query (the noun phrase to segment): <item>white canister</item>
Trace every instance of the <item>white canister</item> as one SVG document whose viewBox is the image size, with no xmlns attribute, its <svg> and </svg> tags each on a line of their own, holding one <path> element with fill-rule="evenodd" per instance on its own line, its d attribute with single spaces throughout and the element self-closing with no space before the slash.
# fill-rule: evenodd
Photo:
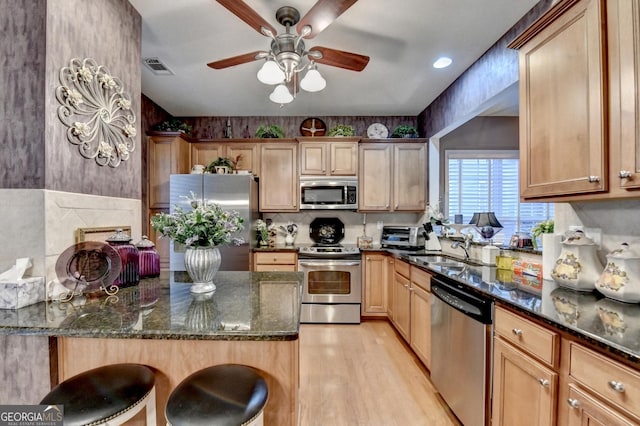
<svg viewBox="0 0 640 426">
<path fill-rule="evenodd" d="M 596 289 L 609 298 L 632 303 L 640 302 L 640 252 L 637 247 L 633 247 L 626 243 L 622 243 L 618 249 L 614 250 L 607 255 L 607 263 L 599 278 L 596 283 Z"/>
<path fill-rule="evenodd" d="M 598 258 L 596 253 L 597 245 L 580 230 L 568 232 L 562 243 L 562 247 L 560 255 L 555 263 L 551 273 L 551 278 L 560 285 L 569 288 L 580 291 L 592 291 L 599 276 L 602 269 L 602 265 Z"/>
</svg>

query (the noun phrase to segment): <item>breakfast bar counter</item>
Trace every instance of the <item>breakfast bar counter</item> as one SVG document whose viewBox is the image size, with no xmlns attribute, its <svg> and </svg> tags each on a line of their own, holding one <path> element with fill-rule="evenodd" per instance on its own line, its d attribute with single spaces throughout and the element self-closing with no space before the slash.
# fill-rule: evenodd
<svg viewBox="0 0 640 426">
<path fill-rule="evenodd" d="M 297 425 L 299 366 L 299 319 L 303 278 L 300 272 L 220 272 L 215 276 L 216 292 L 197 296 L 190 292 L 186 273 L 170 272 L 155 278 L 142 280 L 139 285 L 121 289 L 114 297 L 103 294 L 93 297 L 77 296 L 70 301 L 40 303 L 16 310 L 0 310 L 0 335 L 47 336 L 51 337 L 52 376 L 62 381 L 76 374 L 102 365 L 125 362 L 141 363 L 156 369 L 158 424 L 164 424 L 164 405 L 170 392 L 183 379 L 197 370 L 217 364 L 230 363 L 249 365 L 262 371 L 269 387 L 269 400 L 265 409 L 265 425 Z M 43 395 L 35 395 L 33 403 L 37 402 Z"/>
</svg>

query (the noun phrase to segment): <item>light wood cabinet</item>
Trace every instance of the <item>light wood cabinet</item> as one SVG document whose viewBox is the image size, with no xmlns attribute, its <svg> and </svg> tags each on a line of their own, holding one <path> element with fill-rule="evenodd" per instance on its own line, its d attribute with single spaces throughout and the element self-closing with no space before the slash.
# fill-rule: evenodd
<svg viewBox="0 0 640 426">
<path fill-rule="evenodd" d="M 149 224 L 148 229 L 148 238 L 155 243 L 155 248 L 158 253 L 160 261 L 160 266 L 161 270 L 170 270 L 170 239 L 166 237 L 164 238 L 160 238 L 153 228 Z M 149 209 L 146 222 L 150 224 L 151 217 L 159 213 L 169 213 L 169 210 L 165 209 Z"/>
<path fill-rule="evenodd" d="M 569 407 L 569 419 L 577 418 L 576 413 L 585 410 L 591 415 L 600 404 L 603 412 L 609 413 L 619 422 L 610 424 L 627 424 L 620 420 L 628 416 L 636 418 L 636 423 L 640 418 L 640 373 L 618 362 L 575 342 L 570 342 L 569 347 L 569 377 L 571 381 L 569 385 L 569 393 L 573 392 L 577 394 L 572 401 L 568 401 Z M 590 394 L 595 398 L 591 401 L 586 397 Z M 581 412 L 580 417 L 586 415 Z M 601 399 L 601 403 L 596 402 Z"/>
<path fill-rule="evenodd" d="M 395 284 L 395 259 L 391 256 L 387 256 L 387 269 L 385 279 L 387 290 L 387 295 L 388 299 L 387 304 L 387 316 L 389 320 L 393 323 L 393 319 L 395 302 L 393 295 Z"/>
<path fill-rule="evenodd" d="M 431 275 L 424 271 L 412 265 L 410 272 L 411 277 L 410 296 L 410 346 L 427 368 L 431 368 L 430 362 L 431 358 L 431 298 L 430 289 Z"/>
<path fill-rule="evenodd" d="M 387 255 L 383 253 L 365 253 L 363 257 L 363 293 L 362 316 L 375 316 L 387 317 L 388 296 L 387 271 L 388 266 Z"/>
<path fill-rule="evenodd" d="M 169 180 L 171 174 L 188 173 L 190 169 L 189 162 L 188 142 L 178 135 L 154 135 L 148 137 L 148 157 L 147 161 L 148 173 L 148 203 L 147 205 L 149 209 L 169 209 L 170 205 L 170 195 Z"/>
<path fill-rule="evenodd" d="M 526 199 L 543 198 L 571 194 L 596 193 L 606 191 L 608 186 L 606 155 L 607 144 L 605 95 L 606 91 L 605 44 L 606 36 L 603 25 L 604 11 L 603 0 L 566 0 L 560 2 L 512 43 L 511 47 L 519 48 L 520 86 L 520 132 L 521 198 Z"/>
<path fill-rule="evenodd" d="M 637 118 L 640 112 L 640 0 L 561 0 L 509 46 L 520 49 L 520 129 L 521 195 L 523 199 L 559 201 L 588 200 L 634 197 L 640 196 L 640 122 Z"/>
<path fill-rule="evenodd" d="M 640 122 L 637 118 L 640 112 L 640 0 L 609 0 L 607 4 L 608 51 L 610 87 L 609 93 L 610 107 L 610 126 L 611 162 L 610 173 L 611 191 L 614 195 L 624 197 L 637 197 L 640 193 L 636 190 L 640 188 Z"/>
<path fill-rule="evenodd" d="M 497 336 L 494 340 L 494 356 L 492 426 L 507 426 L 530 425 L 540 426 L 547 425 L 555 425 L 556 410 L 558 374 Z"/>
<path fill-rule="evenodd" d="M 637 422 L 631 420 L 612 408 L 607 404 L 602 402 L 583 391 L 575 385 L 569 384 L 568 400 L 565 402 L 570 406 L 567 426 L 581 426 L 585 425 L 596 426 L 638 426 Z"/>
<path fill-rule="evenodd" d="M 359 149 L 359 211 L 424 211 L 426 203 L 427 183 L 427 160 L 425 143 L 361 143 Z"/>
<path fill-rule="evenodd" d="M 260 152 L 261 175 L 260 182 L 260 211 L 289 212 L 299 210 L 298 202 L 299 196 L 297 143 L 283 142 L 261 143 Z"/>
<path fill-rule="evenodd" d="M 394 145 L 393 149 L 394 153 L 393 158 L 393 211 L 424 211 L 426 204 L 427 185 L 426 172 L 426 144 L 422 143 L 399 143 Z"/>
<path fill-rule="evenodd" d="M 410 341 L 410 324 L 411 318 L 410 307 L 411 301 L 409 264 L 399 259 L 395 259 L 394 264 L 395 271 L 393 283 L 393 316 L 392 321 L 398 331 L 408 343 Z"/>
<path fill-rule="evenodd" d="M 299 144 L 300 156 L 300 175 L 307 175 L 336 176 L 353 176 L 357 175 L 358 150 L 358 145 L 357 141 L 332 142 L 328 141 L 301 141 Z"/>
<path fill-rule="evenodd" d="M 392 181 L 391 163 L 392 159 L 392 144 L 361 144 L 359 148 L 359 211 L 390 211 Z"/>
<path fill-rule="evenodd" d="M 196 164 L 207 166 L 219 157 L 226 157 L 234 160 L 238 158 L 236 169 L 250 171 L 256 176 L 260 176 L 260 163 L 259 158 L 260 152 L 258 143 L 252 142 L 206 141 L 208 142 L 194 142 L 190 144 L 190 163 L 191 167 Z"/>
<path fill-rule="evenodd" d="M 273 271 L 289 271 L 293 272 L 297 271 L 297 254 L 294 252 L 254 252 L 253 270 L 258 272 Z"/>
</svg>

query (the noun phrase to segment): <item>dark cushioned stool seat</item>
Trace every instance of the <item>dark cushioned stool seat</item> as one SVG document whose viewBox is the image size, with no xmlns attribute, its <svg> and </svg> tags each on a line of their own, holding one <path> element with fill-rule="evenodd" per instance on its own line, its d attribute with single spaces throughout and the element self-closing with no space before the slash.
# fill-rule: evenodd
<svg viewBox="0 0 640 426">
<path fill-rule="evenodd" d="M 119 416 L 143 401 L 150 392 L 154 392 L 155 376 L 150 368 L 137 364 L 114 364 L 90 370 L 69 378 L 56 386 L 45 396 L 39 404 L 54 405 L 59 404 L 64 406 L 64 425 L 82 425 L 99 424 L 108 419 Z"/>
<path fill-rule="evenodd" d="M 165 414 L 169 424 L 177 426 L 237 426 L 251 421 L 262 412 L 268 397 L 268 388 L 266 382 L 256 369 L 247 366 L 234 364 L 223 364 L 199 370 L 182 381 L 172 392 L 168 400 L 165 410 Z"/>
</svg>

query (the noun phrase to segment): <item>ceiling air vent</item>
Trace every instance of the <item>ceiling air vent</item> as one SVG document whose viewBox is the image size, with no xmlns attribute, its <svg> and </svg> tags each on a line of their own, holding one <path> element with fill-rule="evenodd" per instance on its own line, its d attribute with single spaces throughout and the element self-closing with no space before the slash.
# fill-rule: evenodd
<svg viewBox="0 0 640 426">
<path fill-rule="evenodd" d="M 152 58 L 143 58 L 143 62 L 146 66 L 149 69 L 156 75 L 174 75 L 174 72 L 164 65 L 156 56 Z"/>
</svg>

